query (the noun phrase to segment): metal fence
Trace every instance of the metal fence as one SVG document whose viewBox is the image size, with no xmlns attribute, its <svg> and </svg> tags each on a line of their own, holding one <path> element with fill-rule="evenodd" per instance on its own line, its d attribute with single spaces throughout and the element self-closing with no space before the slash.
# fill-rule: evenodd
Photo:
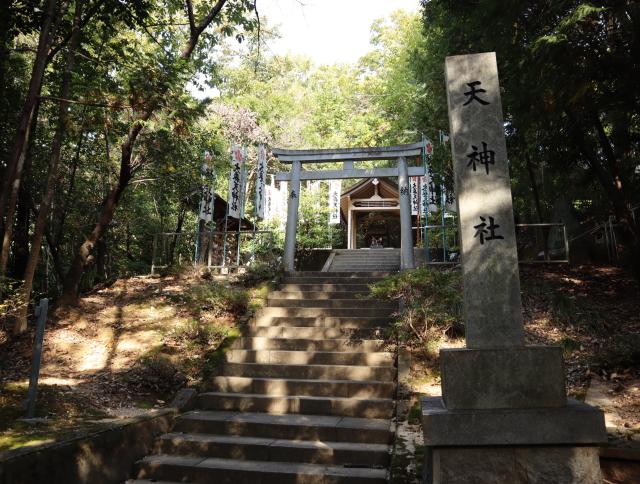
<svg viewBox="0 0 640 484">
<path fill-rule="evenodd" d="M 235 268 L 250 265 L 259 261 L 267 262 L 274 258 L 273 232 L 265 230 L 254 231 L 205 231 L 198 233 L 160 233 L 154 234 L 152 255 L 151 274 L 155 273 L 158 269 L 165 269 L 175 266 L 181 266 L 187 263 L 212 268 L 220 268 L 224 267 Z"/>
<path fill-rule="evenodd" d="M 540 223 L 538 224 L 516 224 L 516 239 L 519 263 L 569 263 L 569 242 L 565 223 Z M 417 247 L 423 250 L 424 264 L 454 264 L 459 262 L 460 249 L 457 224 L 451 223 L 443 225 L 430 225 L 419 227 L 413 227 Z"/>
</svg>

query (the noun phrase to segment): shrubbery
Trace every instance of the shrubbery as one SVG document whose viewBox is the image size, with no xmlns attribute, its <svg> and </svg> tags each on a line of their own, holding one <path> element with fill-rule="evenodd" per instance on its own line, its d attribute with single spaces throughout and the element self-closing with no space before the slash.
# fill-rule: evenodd
<svg viewBox="0 0 640 484">
<path fill-rule="evenodd" d="M 186 302 L 198 307 L 200 311 L 210 311 L 214 316 L 233 315 L 235 316 L 244 314 L 247 310 L 249 299 L 249 295 L 247 291 L 241 288 L 233 287 L 216 282 L 207 282 L 207 283 L 195 285 L 190 288 L 183 297 Z"/>
<path fill-rule="evenodd" d="M 239 284 L 245 287 L 254 287 L 264 282 L 272 282 L 277 285 L 282 275 L 282 267 L 278 264 L 257 263 L 248 267 L 246 272 L 240 275 L 238 279 Z"/>
<path fill-rule="evenodd" d="M 370 286 L 372 298 L 387 300 L 400 300 L 400 306 L 399 317 L 394 328 L 399 340 L 411 344 L 418 344 L 429 348 L 429 345 L 436 344 L 446 335 L 452 336 L 463 334 L 461 276 L 457 270 L 420 268 L 392 275 Z"/>
</svg>

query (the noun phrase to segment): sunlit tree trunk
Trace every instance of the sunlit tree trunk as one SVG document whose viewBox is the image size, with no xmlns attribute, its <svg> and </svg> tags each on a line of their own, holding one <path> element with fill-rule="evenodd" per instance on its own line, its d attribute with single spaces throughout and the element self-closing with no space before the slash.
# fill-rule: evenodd
<svg viewBox="0 0 640 484">
<path fill-rule="evenodd" d="M 52 150 L 49 165 L 49 169 L 44 192 L 39 208 L 32 239 L 29 256 L 24 274 L 21 292 L 21 297 L 25 303 L 30 300 L 35 272 L 38 262 L 44 233 L 52 201 L 57 183 L 61 150 L 65 134 L 68 116 L 68 103 L 64 101 L 70 95 L 72 73 L 75 62 L 75 53 L 78 47 L 80 38 L 80 23 L 82 15 L 83 0 L 76 0 L 71 40 L 68 48 L 65 69 L 63 73 L 60 95 L 61 99 L 58 111 L 58 123 L 52 144 Z M 24 332 L 27 327 L 28 305 L 22 304 L 14 330 L 14 335 Z"/>
<path fill-rule="evenodd" d="M 48 0 L 46 12 L 40 33 L 36 55 L 32 70 L 28 92 L 21 112 L 13 145 L 4 174 L 4 178 L 0 191 L 0 222 L 4 220 L 4 230 L 0 252 L 0 277 L 4 275 L 6 271 L 12 237 L 15 212 L 25 157 L 25 152 L 31 133 L 32 120 L 35 112 L 38 99 L 42 87 L 44 75 L 48 60 L 48 56 L 52 41 L 58 22 L 54 22 L 57 0 Z"/>
<path fill-rule="evenodd" d="M 145 121 L 149 120 L 158 106 L 152 104 L 143 111 L 131 127 L 121 147 L 120 172 L 116 186 L 112 189 L 104 200 L 99 218 L 92 231 L 80 247 L 65 278 L 63 292 L 60 301 L 62 305 L 74 304 L 77 300 L 81 278 L 84 272 L 93 262 L 93 252 L 97 242 L 103 235 L 112 219 L 120 199 L 132 177 L 135 166 L 132 160 L 134 146 Z M 192 6 L 191 0 L 185 0 L 185 6 L 189 20 L 190 36 L 181 54 L 182 60 L 188 60 L 193 52 L 202 33 L 219 14 L 227 0 L 218 0 L 200 23 L 196 23 Z"/>
</svg>

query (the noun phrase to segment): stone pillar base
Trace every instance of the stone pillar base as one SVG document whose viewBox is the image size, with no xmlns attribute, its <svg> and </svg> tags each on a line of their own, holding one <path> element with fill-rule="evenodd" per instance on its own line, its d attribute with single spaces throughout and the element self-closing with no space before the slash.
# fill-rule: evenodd
<svg viewBox="0 0 640 484">
<path fill-rule="evenodd" d="M 543 446 L 519 446 L 517 447 L 476 447 L 430 448 L 426 453 L 424 482 L 430 484 L 561 484 L 602 484 L 597 447 Z"/>
<path fill-rule="evenodd" d="M 567 406 L 554 408 L 478 409 L 448 410 L 440 397 L 427 397 L 422 400 L 422 419 L 425 443 L 424 483 L 429 484 L 591 484 L 602 483 L 598 457 L 599 444 L 606 442 L 606 435 L 603 412 L 569 398 Z"/>
</svg>

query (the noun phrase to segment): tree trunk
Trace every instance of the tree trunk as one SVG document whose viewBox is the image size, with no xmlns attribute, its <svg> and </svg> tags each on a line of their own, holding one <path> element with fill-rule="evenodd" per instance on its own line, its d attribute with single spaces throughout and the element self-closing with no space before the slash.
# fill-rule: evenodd
<svg viewBox="0 0 640 484">
<path fill-rule="evenodd" d="M 29 255 L 29 232 L 31 209 L 31 203 L 28 191 L 28 187 L 22 184 L 19 194 L 17 207 L 16 224 L 14 240 L 13 260 L 12 267 L 9 273 L 12 278 L 17 279 L 22 277 L 26 269 Z M 29 160 L 25 164 L 25 173 L 29 172 Z"/>
<path fill-rule="evenodd" d="M 111 221 L 122 194 L 126 188 L 133 174 L 132 157 L 133 144 L 141 130 L 144 122 L 150 118 L 153 110 L 147 110 L 130 129 L 127 137 L 121 148 L 121 163 L 119 177 L 115 187 L 110 190 L 103 203 L 99 219 L 87 239 L 83 242 L 68 271 L 63 286 L 63 292 L 60 303 L 64 305 L 76 304 L 81 277 L 84 272 L 93 262 L 92 252 L 97 242 L 103 235 L 108 225 Z"/>
<path fill-rule="evenodd" d="M 31 244 L 31 248 L 24 275 L 24 280 L 21 291 L 23 299 L 26 303 L 30 300 L 35 272 L 38 264 L 42 241 L 58 177 L 58 170 L 63 140 L 65 135 L 68 113 L 68 103 L 62 100 L 59 105 L 58 116 L 58 125 L 54 136 L 45 191 L 39 208 Z M 71 40 L 68 48 L 65 69 L 63 73 L 60 95 L 61 99 L 68 99 L 71 87 L 72 72 L 75 64 L 75 52 L 78 48 L 80 37 L 80 23 L 82 15 L 83 0 L 76 0 Z M 19 312 L 18 319 L 14 328 L 14 334 L 19 334 L 25 331 L 27 327 L 28 304 L 23 304 Z"/>
<path fill-rule="evenodd" d="M 183 202 L 183 204 L 178 215 L 177 224 L 175 231 L 175 234 L 180 234 L 182 230 L 183 225 L 186 214 L 186 208 L 187 210 L 186 202 Z M 171 242 L 168 261 L 168 265 L 172 265 L 174 261 L 175 250 L 177 243 L 179 235 L 174 235 Z"/>
<path fill-rule="evenodd" d="M 37 52 L 32 70 L 28 92 L 22 110 L 14 140 L 13 147 L 5 169 L 4 176 L 0 192 L 0 221 L 4 220 L 4 233 L 0 253 L 0 278 L 5 274 L 8 260 L 13 228 L 13 221 L 20 185 L 22 171 L 24 166 L 25 152 L 31 133 L 32 121 L 43 82 L 49 51 L 56 28 L 58 22 L 54 22 L 56 0 L 48 0 L 47 9 L 39 38 Z"/>
<path fill-rule="evenodd" d="M 640 230 L 638 224 L 634 222 L 633 216 L 631 212 L 631 206 L 626 193 L 626 186 L 617 170 L 617 160 L 597 115 L 594 119 L 594 126 L 598 136 L 598 140 L 609 166 L 605 166 L 588 145 L 584 137 L 585 130 L 576 115 L 566 111 L 573 127 L 571 134 L 576 144 L 588 162 L 589 166 L 602 186 L 609 200 L 618 223 L 621 229 L 621 241 L 628 253 L 632 270 L 636 279 L 640 280 Z"/>
<path fill-rule="evenodd" d="M 97 241 L 101 238 L 112 219 L 121 196 L 130 181 L 133 174 L 132 158 L 133 148 L 138 136 L 142 129 L 144 122 L 150 119 L 157 106 L 151 104 L 141 114 L 132 126 L 121 148 L 120 174 L 116 185 L 108 194 L 103 204 L 99 220 L 94 227 L 91 233 L 83 243 L 73 261 L 65 279 L 63 291 L 60 301 L 62 305 L 76 304 L 78 296 L 80 280 L 85 270 L 93 261 L 92 252 Z M 218 0 L 200 24 L 196 25 L 191 7 L 188 9 L 190 28 L 190 37 L 181 54 L 182 60 L 188 60 L 193 52 L 202 33 L 217 16 L 225 5 L 226 0 Z M 190 7 L 191 1 L 187 0 L 187 6 Z"/>
<path fill-rule="evenodd" d="M 96 275 L 94 279 L 94 284 L 105 282 L 107 278 L 106 269 L 107 247 L 103 237 L 95 243 L 97 248 L 96 253 Z"/>
<path fill-rule="evenodd" d="M 544 223 L 541 206 L 540 199 L 533 166 L 529 153 L 525 152 L 524 155 L 530 180 L 530 183 L 535 204 L 538 221 L 540 224 Z M 542 230 L 543 234 L 544 248 L 544 254 L 545 260 L 549 260 L 548 242 L 549 232 L 549 228 L 545 226 Z"/>
</svg>

